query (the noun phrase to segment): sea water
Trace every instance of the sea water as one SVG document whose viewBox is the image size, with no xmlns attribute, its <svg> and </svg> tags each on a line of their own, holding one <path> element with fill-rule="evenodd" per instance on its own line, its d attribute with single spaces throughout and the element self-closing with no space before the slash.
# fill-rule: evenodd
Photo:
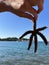
<svg viewBox="0 0 49 65">
<path fill-rule="evenodd" d="M 21 41 L 23 42 L 19 41 L 20 42 L 16 41 L 0 41 L 0 65 L 49 65 L 49 42 L 47 46 L 46 46 L 44 42 L 38 42 L 38 49 L 36 53 L 34 53 L 34 43 L 32 43 L 32 45 L 29 51 L 27 49 L 28 45 L 28 41 Z"/>
</svg>

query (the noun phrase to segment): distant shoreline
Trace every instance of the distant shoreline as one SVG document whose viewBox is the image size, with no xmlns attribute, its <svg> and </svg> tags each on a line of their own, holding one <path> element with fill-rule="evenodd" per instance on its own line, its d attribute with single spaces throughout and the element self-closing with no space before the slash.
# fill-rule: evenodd
<svg viewBox="0 0 49 65">
<path fill-rule="evenodd" d="M 21 40 L 16 37 L 9 37 L 7 38 L 0 38 L 0 41 L 28 41 L 30 39 L 25 38 L 21 39 Z"/>
<path fill-rule="evenodd" d="M 6 38 L 0 38 L 0 41 L 19 41 L 17 42 L 22 41 L 29 41 L 29 39 L 25 38 L 19 39 L 16 37 L 8 37 Z M 45 42 L 43 41 L 37 41 L 40 42 Z M 49 41 L 48 42 L 49 44 Z"/>
</svg>

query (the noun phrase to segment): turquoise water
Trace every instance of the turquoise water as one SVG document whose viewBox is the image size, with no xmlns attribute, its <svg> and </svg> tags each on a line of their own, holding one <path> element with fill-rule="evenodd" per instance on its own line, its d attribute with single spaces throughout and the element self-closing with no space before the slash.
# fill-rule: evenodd
<svg viewBox="0 0 49 65">
<path fill-rule="evenodd" d="M 9 42 L 3 41 L 5 42 L 0 41 L 0 65 L 49 65 L 49 43 L 48 46 L 44 46 L 46 45 L 42 42 L 39 42 L 38 44 L 38 48 L 37 53 L 34 53 L 34 42 L 30 50 L 29 51 L 27 50 L 28 44 L 29 43 L 25 41 L 19 42 Z"/>
</svg>

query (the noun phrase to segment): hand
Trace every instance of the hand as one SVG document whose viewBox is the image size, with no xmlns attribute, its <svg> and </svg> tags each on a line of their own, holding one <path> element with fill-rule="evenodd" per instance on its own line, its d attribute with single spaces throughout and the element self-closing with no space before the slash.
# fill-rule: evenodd
<svg viewBox="0 0 49 65">
<path fill-rule="evenodd" d="M 0 0 L 1 3 L 3 0 Z"/>
<path fill-rule="evenodd" d="M 38 16 L 37 10 L 35 14 L 34 12 L 34 20 L 37 20 Z"/>
</svg>

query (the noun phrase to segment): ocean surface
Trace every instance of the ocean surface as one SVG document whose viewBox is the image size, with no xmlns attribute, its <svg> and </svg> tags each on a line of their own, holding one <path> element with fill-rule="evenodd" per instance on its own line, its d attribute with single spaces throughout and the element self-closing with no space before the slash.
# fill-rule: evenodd
<svg viewBox="0 0 49 65">
<path fill-rule="evenodd" d="M 34 53 L 34 42 L 32 45 L 30 50 L 28 51 L 27 49 L 28 45 L 28 41 L 16 42 L 18 41 L 13 42 L 15 41 L 6 42 L 8 41 L 0 41 L 0 65 L 49 65 L 49 42 L 47 46 L 43 43 L 45 42 L 39 42 L 38 45 L 38 49 L 36 53 Z"/>
</svg>

